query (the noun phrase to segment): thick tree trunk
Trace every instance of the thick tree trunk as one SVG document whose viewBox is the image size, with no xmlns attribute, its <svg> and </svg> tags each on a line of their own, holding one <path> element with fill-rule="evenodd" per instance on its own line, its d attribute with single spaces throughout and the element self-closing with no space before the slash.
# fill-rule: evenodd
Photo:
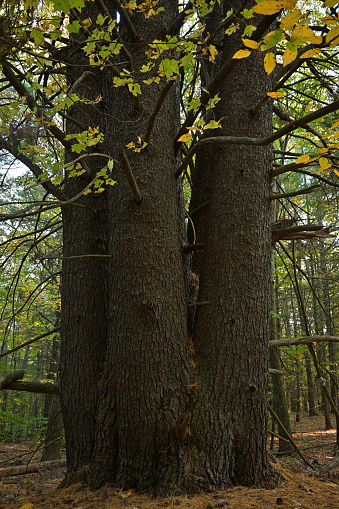
<svg viewBox="0 0 339 509">
<path fill-rule="evenodd" d="M 209 486 L 219 486 L 231 482 L 252 485 L 260 485 L 268 474 L 269 468 L 266 453 L 267 423 L 267 383 L 271 264 L 271 216 L 270 203 L 271 181 L 270 176 L 272 156 L 271 149 L 233 145 L 216 149 L 212 162 L 211 194 L 213 198 L 209 205 L 206 219 L 204 261 L 200 282 L 199 301 L 211 301 L 211 306 L 198 307 L 193 340 L 196 353 L 197 371 L 197 387 L 192 414 L 192 439 L 198 460 L 198 474 L 208 479 Z M 271 131 L 271 110 L 267 103 L 255 116 L 250 113 L 251 107 L 269 91 L 270 82 L 263 68 L 263 54 L 256 54 L 237 65 L 222 87 L 220 93 L 221 102 L 216 112 L 222 121 L 224 135 L 265 136 Z M 225 41 L 224 59 L 231 57 L 238 47 L 239 42 L 232 38 Z M 231 6 L 237 10 L 241 3 L 237 1 Z"/>
<path fill-rule="evenodd" d="M 156 120 L 148 147 L 140 153 L 126 152 L 129 162 L 143 198 L 139 206 L 134 200 L 131 189 L 122 169 L 117 167 L 113 177 L 119 182 L 109 193 L 109 252 L 113 255 L 109 270 L 110 305 L 109 312 L 109 337 L 99 403 L 95 452 L 90 469 L 90 482 L 93 486 L 112 481 L 138 490 L 156 488 L 167 490 L 184 484 L 184 446 L 175 435 L 176 425 L 186 411 L 188 403 L 188 365 L 187 310 L 177 205 L 176 162 L 173 147 L 178 122 L 176 88 L 172 87 Z M 155 99 L 159 94 L 158 86 L 142 86 L 141 109 L 135 112 L 133 98 L 126 89 L 118 89 L 114 95 L 108 85 L 104 92 L 111 115 L 121 120 L 111 127 L 111 154 L 120 154 L 130 140 L 135 140 L 143 132 L 145 124 L 154 110 Z M 171 0 L 166 6 L 165 13 L 145 21 L 144 15 L 136 16 L 135 27 L 147 41 L 165 38 L 165 29 L 176 13 L 176 2 Z M 138 44 L 131 48 L 134 61 L 140 66 L 146 62 L 147 44 Z M 136 72 L 135 79 L 141 84 L 144 77 Z"/>
</svg>

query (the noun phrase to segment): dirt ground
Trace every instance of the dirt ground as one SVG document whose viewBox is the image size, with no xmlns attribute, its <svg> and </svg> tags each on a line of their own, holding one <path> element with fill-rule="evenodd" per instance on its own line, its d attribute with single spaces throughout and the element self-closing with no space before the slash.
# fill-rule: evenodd
<svg viewBox="0 0 339 509">
<path fill-rule="evenodd" d="M 0 509 L 161 509 L 165 508 L 184 509 L 215 509 L 223 507 L 227 509 L 271 509 L 279 506 L 283 509 L 339 509 L 339 464 L 325 472 L 334 460 L 333 456 L 336 434 L 335 429 L 325 431 L 323 416 L 313 418 L 303 417 L 300 423 L 292 423 L 294 439 L 310 463 L 316 467 L 313 471 L 296 456 L 280 457 L 272 458 L 272 464 L 280 476 L 280 481 L 274 489 L 258 489 L 235 487 L 223 491 L 203 494 L 199 496 L 174 496 L 156 499 L 144 494 L 136 494 L 132 491 L 125 492 L 112 488 L 106 487 L 96 492 L 92 492 L 80 485 L 65 489 L 58 489 L 58 484 L 62 480 L 65 469 L 61 468 L 37 473 L 0 478 Z M 0 444 L 0 468 L 24 464 L 31 458 L 34 449 L 21 444 Z M 30 461 L 36 463 L 39 459 L 39 452 Z M 277 439 L 272 453 L 276 453 Z"/>
</svg>

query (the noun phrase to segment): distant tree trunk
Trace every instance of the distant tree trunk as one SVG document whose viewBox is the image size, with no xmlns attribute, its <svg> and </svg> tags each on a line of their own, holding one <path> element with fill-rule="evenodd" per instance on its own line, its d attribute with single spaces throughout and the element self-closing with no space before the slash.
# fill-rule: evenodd
<svg viewBox="0 0 339 509">
<path fill-rule="evenodd" d="M 48 423 L 42 456 L 41 461 L 57 460 L 61 458 L 62 427 L 62 419 L 60 403 L 59 396 L 51 395 L 52 400 L 50 406 L 49 412 Z"/>
<path fill-rule="evenodd" d="M 292 432 L 291 427 L 286 397 L 283 377 L 279 375 L 271 374 L 273 398 L 272 399 L 272 406 L 273 408 L 287 432 L 292 436 Z M 271 302 L 270 336 L 270 341 L 278 339 L 277 325 L 278 319 L 278 309 L 277 294 L 274 282 L 274 273 L 275 259 L 273 254 L 272 259 L 272 279 Z M 271 368 L 281 371 L 281 364 L 279 354 L 277 348 L 269 348 L 269 364 Z M 279 439 L 279 452 L 284 453 L 292 452 L 293 448 L 289 442 L 287 442 L 283 430 L 278 426 L 278 433 L 282 439 Z"/>
<path fill-rule="evenodd" d="M 324 305 L 325 334 L 332 334 L 333 330 L 332 329 L 331 308 L 330 301 L 329 288 L 327 278 L 326 256 L 324 243 L 320 241 L 320 267 L 322 279 L 322 289 Z M 330 415 L 330 405 L 323 386 L 322 387 L 322 395 L 323 409 L 325 420 L 325 429 L 331 429 L 332 427 Z M 326 345 L 325 344 L 318 346 L 318 354 L 320 363 L 324 368 L 326 365 Z M 328 385 L 328 378 L 323 368 L 320 365 L 322 377 Z"/>
<path fill-rule="evenodd" d="M 308 352 L 304 352 L 305 366 L 306 370 L 307 382 L 308 407 L 308 413 L 309 417 L 316 416 L 318 415 L 315 409 L 316 407 L 314 391 L 314 387 L 311 361 Z"/>
<path fill-rule="evenodd" d="M 55 334 L 53 338 L 50 361 L 49 370 L 45 378 L 53 382 L 55 380 L 57 373 L 57 369 L 59 357 L 59 334 Z M 53 396 L 46 393 L 44 403 L 43 415 L 46 419 L 49 415 L 50 407 L 52 400 Z"/>
</svg>

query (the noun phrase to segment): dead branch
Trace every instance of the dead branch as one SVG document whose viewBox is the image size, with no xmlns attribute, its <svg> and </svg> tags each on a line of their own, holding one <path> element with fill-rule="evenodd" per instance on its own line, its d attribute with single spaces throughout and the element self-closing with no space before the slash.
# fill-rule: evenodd
<svg viewBox="0 0 339 509">
<path fill-rule="evenodd" d="M 16 381 L 24 376 L 25 372 L 23 369 L 19 371 L 3 375 L 0 379 L 0 390 L 5 389 L 6 389 L 9 384 L 16 382 Z"/>
<path fill-rule="evenodd" d="M 273 200 L 292 197 L 311 193 L 313 192 L 313 190 L 320 187 L 320 185 L 313 185 L 313 186 L 295 191 L 287 193 L 275 194 L 271 195 L 269 199 Z"/>
<path fill-rule="evenodd" d="M 22 475 L 30 473 L 42 473 L 47 470 L 51 470 L 55 468 L 64 467 L 67 465 L 66 460 L 53 460 L 44 462 L 26 465 L 22 465 L 5 468 L 0 468 L 0 478 L 18 475 Z"/>
<path fill-rule="evenodd" d="M 52 383 L 29 382 L 19 381 L 14 381 L 10 383 L 6 383 L 6 386 L 1 388 L 3 390 L 14 390 L 27 392 L 40 393 L 45 393 L 50 394 L 59 395 L 59 387 Z"/>
<path fill-rule="evenodd" d="M 0 358 L 1 358 L 14 352 L 20 349 L 25 347 L 30 344 L 50 335 L 56 333 L 60 331 L 60 330 L 59 326 L 50 331 L 36 337 L 28 341 L 21 344 L 20 345 L 1 354 L 0 353 Z"/>
<path fill-rule="evenodd" d="M 269 344 L 270 347 L 277 347 L 297 345 L 304 344 L 310 344 L 314 342 L 339 342 L 339 336 L 332 336 L 324 335 L 322 336 L 308 336 L 292 338 L 277 340 L 270 341 Z"/>
</svg>

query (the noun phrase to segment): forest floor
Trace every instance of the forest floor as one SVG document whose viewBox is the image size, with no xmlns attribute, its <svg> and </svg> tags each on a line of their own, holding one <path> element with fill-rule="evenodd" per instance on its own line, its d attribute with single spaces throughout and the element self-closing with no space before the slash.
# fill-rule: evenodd
<svg viewBox="0 0 339 509">
<path fill-rule="evenodd" d="M 336 436 L 335 429 L 324 431 L 324 418 L 320 416 L 312 418 L 304 416 L 299 423 L 292 422 L 293 435 L 294 439 L 310 463 L 316 468 L 312 471 L 298 456 L 276 457 L 277 464 L 273 458 L 272 465 L 279 474 L 280 481 L 274 489 L 256 489 L 241 487 L 234 487 L 223 491 L 203 494 L 199 496 L 174 496 L 163 498 L 153 498 L 145 494 L 136 494 L 132 491 L 125 492 L 107 487 L 96 492 L 92 492 L 80 485 L 65 489 L 58 489 L 58 485 L 63 477 L 65 469 L 61 468 L 35 473 L 0 478 L 0 509 L 162 509 L 166 508 L 181 509 L 215 509 L 223 507 L 227 509 L 271 509 L 279 506 L 283 509 L 339 509 L 339 464 L 326 471 L 333 461 L 333 452 Z M 25 464 L 32 454 L 32 450 L 27 445 L 2 443 L 0 447 L 0 468 Z M 30 461 L 34 463 L 40 459 L 38 454 Z M 273 453 L 275 454 L 278 442 L 275 438 Z"/>
</svg>

